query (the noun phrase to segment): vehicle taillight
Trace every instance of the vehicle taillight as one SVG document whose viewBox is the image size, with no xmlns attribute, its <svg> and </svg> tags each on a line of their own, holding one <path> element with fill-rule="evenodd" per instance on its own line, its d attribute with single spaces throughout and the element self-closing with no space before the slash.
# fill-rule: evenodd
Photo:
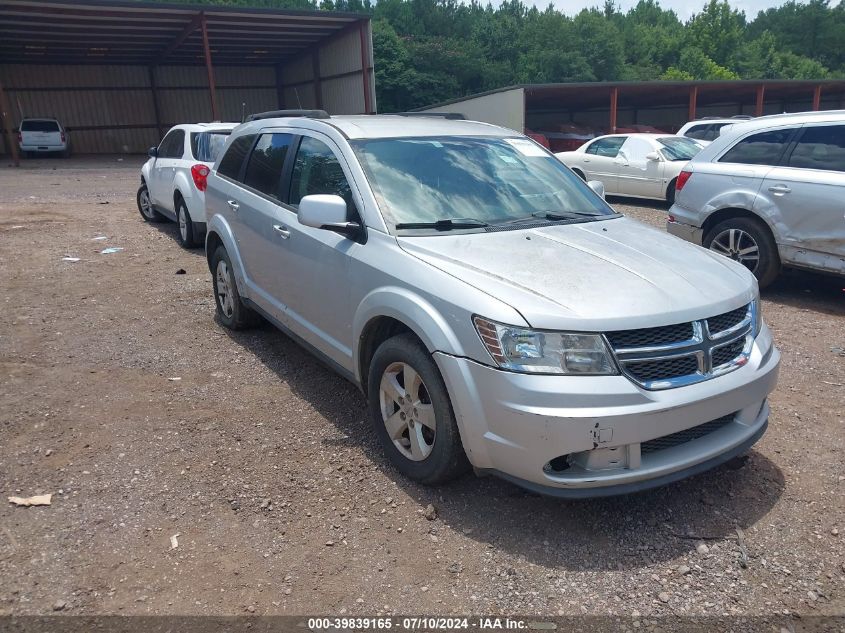
<svg viewBox="0 0 845 633">
<path fill-rule="evenodd" d="M 64 131 L 62 131 L 61 134 L 61 141 L 62 143 L 66 142 L 66 137 Z"/>
<path fill-rule="evenodd" d="M 684 170 L 678 176 L 676 180 L 676 191 L 681 191 L 687 182 L 690 178 L 693 172 Z"/>
<path fill-rule="evenodd" d="M 671 215 L 668 215 L 667 217 L 667 221 L 673 223 L 675 222 L 675 216 Z"/>
<path fill-rule="evenodd" d="M 198 190 L 204 192 L 207 187 L 207 177 L 211 170 L 205 165 L 201 164 L 197 164 L 191 167 L 191 175 Z"/>
<path fill-rule="evenodd" d="M 18 144 L 22 144 L 23 139 L 22 137 L 22 133 L 19 131 L 17 134 L 17 136 Z"/>
</svg>

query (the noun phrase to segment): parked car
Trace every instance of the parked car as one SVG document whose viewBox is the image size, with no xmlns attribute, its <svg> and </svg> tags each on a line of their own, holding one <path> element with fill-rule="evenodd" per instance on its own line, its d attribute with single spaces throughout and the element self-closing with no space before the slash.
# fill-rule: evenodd
<svg viewBox="0 0 845 633">
<path fill-rule="evenodd" d="M 136 197 L 139 211 L 146 222 L 159 222 L 169 218 L 179 224 L 178 236 L 183 247 L 190 248 L 202 245 L 206 227 L 205 198 L 206 180 L 212 166 L 231 131 L 238 123 L 200 123 L 177 125 L 170 129 L 158 146 L 149 150 L 149 159 L 141 168 L 141 184 Z"/>
<path fill-rule="evenodd" d="M 738 261 L 755 274 L 761 286 L 766 286 L 776 278 L 783 265 L 845 275 L 845 111 L 829 111 L 763 117 L 734 125 L 690 162 L 678 178 L 675 204 L 670 208 L 667 228 L 669 232 Z"/>
<path fill-rule="evenodd" d="M 247 328 L 261 314 L 363 390 L 369 404 L 369 417 L 389 459 L 405 476 L 428 485 L 449 481 L 471 466 L 548 495 L 577 497 L 619 494 L 660 485 L 703 471 L 746 451 L 765 432 L 769 409 L 766 400 L 776 381 L 780 356 L 761 317 L 756 281 L 745 267 L 615 213 L 598 194 L 539 145 L 514 131 L 482 123 L 398 115 L 328 117 L 323 112 L 297 117 L 289 112 L 264 114 L 236 129 L 208 178 L 206 250 L 219 322 L 231 329 Z"/>
<path fill-rule="evenodd" d="M 737 115 L 730 118 L 707 117 L 689 122 L 682 126 L 676 135 L 694 139 L 705 147 L 719 136 L 723 128 L 743 120 L 751 119 L 752 117 L 745 115 Z"/>
<path fill-rule="evenodd" d="M 598 180 L 604 184 L 606 193 L 640 198 L 673 201 L 675 189 L 675 180 L 688 160 L 701 150 L 702 146 L 692 140 L 665 134 L 632 133 L 600 136 L 586 143 L 574 151 L 557 153 L 556 156 L 584 180 Z"/>
<path fill-rule="evenodd" d="M 40 154 L 60 154 L 66 157 L 70 156 L 70 141 L 67 133 L 59 121 L 52 118 L 23 118 L 18 129 L 18 142 L 21 152 L 28 157 L 33 157 Z"/>
</svg>

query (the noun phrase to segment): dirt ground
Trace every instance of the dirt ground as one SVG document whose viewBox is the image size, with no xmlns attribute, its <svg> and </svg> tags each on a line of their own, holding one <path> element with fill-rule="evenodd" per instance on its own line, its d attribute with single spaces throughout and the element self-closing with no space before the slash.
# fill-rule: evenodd
<svg viewBox="0 0 845 633">
<path fill-rule="evenodd" d="M 780 384 L 772 399 L 771 428 L 746 458 L 667 488 L 621 498 L 570 502 L 538 497 L 498 480 L 469 477 L 434 490 L 405 481 L 387 463 L 365 418 L 365 403 L 360 393 L 270 326 L 233 335 L 215 322 L 210 277 L 202 251 L 184 251 L 176 241 L 174 224 L 145 225 L 134 206 L 142 157 L 26 161 L 20 168 L 0 166 L 0 493 L 0 614 L 345 614 L 409 613 L 424 614 L 516 613 L 523 614 L 842 614 L 845 601 L 845 280 L 791 272 L 764 293 L 764 313 L 783 355 Z M 662 228 L 666 207 L 613 200 L 619 210 Z M 5 496 L 53 493 L 52 506 L 23 508 L 6 503 Z M 429 503 L 437 509 L 436 520 L 423 516 Z M 101 255 L 108 246 L 125 250 Z"/>
</svg>

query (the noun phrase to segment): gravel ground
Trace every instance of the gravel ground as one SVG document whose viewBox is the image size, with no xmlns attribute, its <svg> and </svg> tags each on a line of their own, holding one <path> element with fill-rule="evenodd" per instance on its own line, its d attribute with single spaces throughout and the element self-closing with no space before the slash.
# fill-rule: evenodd
<svg viewBox="0 0 845 633">
<path fill-rule="evenodd" d="M 498 480 L 469 477 L 435 490 L 401 479 L 384 458 L 365 419 L 364 400 L 358 391 L 271 327 L 233 335 L 214 322 L 210 277 L 202 252 L 180 249 L 173 224 L 144 225 L 134 206 L 141 157 L 27 161 L 20 169 L 0 166 L 0 290 L 0 491 L 6 496 L 53 493 L 52 506 L 24 508 L 0 504 L 0 614 L 91 614 L 513 613 L 528 614 L 836 614 L 845 612 L 845 446 L 845 296 L 843 280 L 790 272 L 764 294 L 764 314 L 783 354 L 780 386 L 772 396 L 771 429 L 746 458 L 667 488 L 622 498 L 575 502 L 540 498 Z M 620 211 L 661 227 L 666 206 L 612 201 Z M 125 249 L 111 255 L 98 252 L 111 245 Z"/>
</svg>

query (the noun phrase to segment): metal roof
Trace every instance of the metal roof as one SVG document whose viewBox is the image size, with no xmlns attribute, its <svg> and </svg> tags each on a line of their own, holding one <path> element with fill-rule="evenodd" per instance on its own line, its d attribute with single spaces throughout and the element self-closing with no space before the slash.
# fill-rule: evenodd
<svg viewBox="0 0 845 633">
<path fill-rule="evenodd" d="M 76 64 L 203 65 L 204 59 L 202 20 L 206 26 L 210 49 L 215 65 L 274 65 L 296 56 L 307 48 L 369 20 L 368 15 L 342 12 L 283 10 L 119 0 L 54 1 L 50 0 L 1 0 L 0 5 L 0 63 Z"/>
</svg>

